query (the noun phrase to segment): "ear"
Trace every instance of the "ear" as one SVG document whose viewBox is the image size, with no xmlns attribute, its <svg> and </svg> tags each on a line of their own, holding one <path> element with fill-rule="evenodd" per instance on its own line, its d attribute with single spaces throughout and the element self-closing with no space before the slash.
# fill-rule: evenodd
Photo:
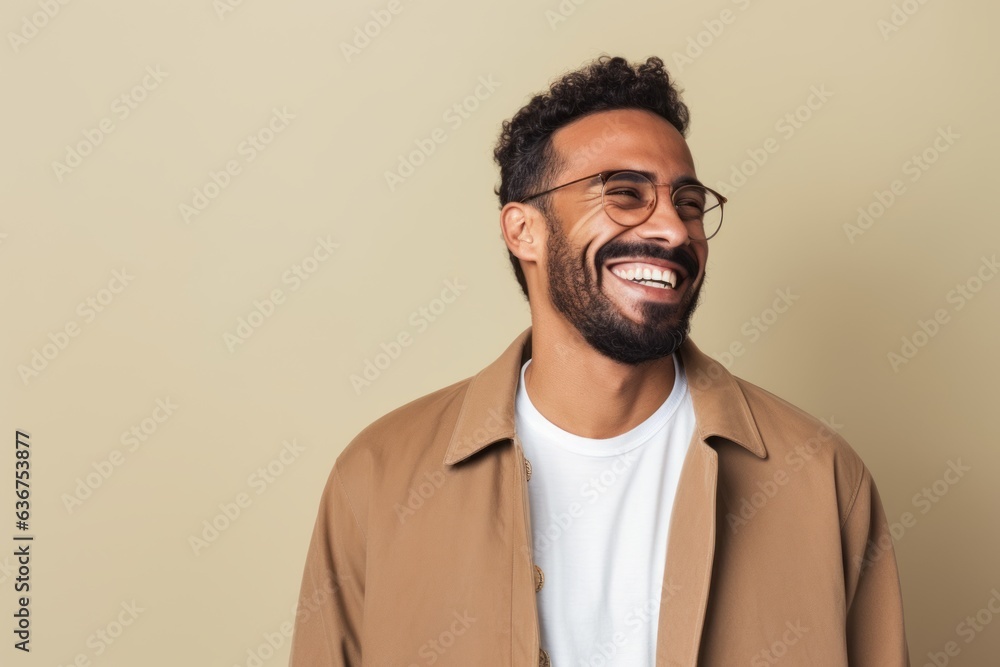
<svg viewBox="0 0 1000 667">
<path fill-rule="evenodd" d="M 537 211 L 529 205 L 516 202 L 510 202 L 502 208 L 500 215 L 500 223 L 502 235 L 507 246 L 514 255 L 520 259 L 533 262 L 537 261 L 540 254 L 543 225 L 541 218 Z"/>
</svg>

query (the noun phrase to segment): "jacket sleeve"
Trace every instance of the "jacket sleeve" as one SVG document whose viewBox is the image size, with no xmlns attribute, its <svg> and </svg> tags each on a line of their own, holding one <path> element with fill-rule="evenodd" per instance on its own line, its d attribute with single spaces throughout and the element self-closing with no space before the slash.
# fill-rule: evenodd
<svg viewBox="0 0 1000 667">
<path fill-rule="evenodd" d="M 854 499 L 842 526 L 844 544 L 846 595 L 846 641 L 850 667 L 909 667 L 910 663 L 905 635 L 902 596 L 892 538 L 878 491 L 868 467 L 863 465 L 861 477 Z"/>
<path fill-rule="evenodd" d="M 306 558 L 292 636 L 289 667 L 359 667 L 361 663 L 361 640 L 364 599 L 366 552 L 366 537 L 342 482 L 338 461 L 334 465 L 323 492 Z"/>
</svg>

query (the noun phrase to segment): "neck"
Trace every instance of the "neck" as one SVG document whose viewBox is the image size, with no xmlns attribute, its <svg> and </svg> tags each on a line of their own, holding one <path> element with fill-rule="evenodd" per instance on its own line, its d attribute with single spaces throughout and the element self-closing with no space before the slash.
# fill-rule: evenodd
<svg viewBox="0 0 1000 667">
<path fill-rule="evenodd" d="M 659 408 L 671 393 L 675 379 L 673 355 L 632 366 L 617 362 L 604 356 L 589 346 L 572 325 L 562 322 L 548 322 L 550 326 L 532 327 L 531 362 L 525 371 L 525 388 L 532 403 L 546 419 L 566 431 L 586 438 L 605 439 L 625 433 L 643 422 Z"/>
</svg>

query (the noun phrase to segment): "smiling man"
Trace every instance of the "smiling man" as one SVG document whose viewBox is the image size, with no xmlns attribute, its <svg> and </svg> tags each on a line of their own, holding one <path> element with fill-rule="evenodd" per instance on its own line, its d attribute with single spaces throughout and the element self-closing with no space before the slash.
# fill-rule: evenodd
<svg viewBox="0 0 1000 667">
<path fill-rule="evenodd" d="M 517 279 L 530 305 L 531 323 L 494 362 L 475 375 L 401 406 L 364 428 L 339 456 L 325 486 L 305 565 L 292 645 L 291 666 L 392 665 L 729 667 L 733 665 L 909 666 L 899 580 L 885 514 L 871 473 L 850 445 L 825 422 L 730 372 L 699 350 L 687 333 L 706 275 L 709 246 L 720 230 L 726 199 L 700 182 L 685 137 L 689 112 L 657 57 L 635 66 L 620 58 L 603 57 L 557 81 L 505 122 L 494 154 L 500 167 L 500 228 Z"/>
</svg>

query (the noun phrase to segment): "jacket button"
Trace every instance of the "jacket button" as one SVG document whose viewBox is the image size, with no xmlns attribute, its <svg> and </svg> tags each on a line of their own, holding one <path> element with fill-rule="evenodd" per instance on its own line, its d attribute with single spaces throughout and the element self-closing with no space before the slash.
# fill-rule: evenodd
<svg viewBox="0 0 1000 667">
<path fill-rule="evenodd" d="M 539 667 L 551 667 L 550 659 L 547 653 L 544 649 L 540 649 L 539 658 Z"/>
<path fill-rule="evenodd" d="M 536 576 L 536 592 L 540 591 L 543 586 L 544 582 L 544 576 L 543 572 L 539 566 L 535 564 Z"/>
<path fill-rule="evenodd" d="M 532 472 L 532 467 L 529 460 L 525 457 L 525 462 L 526 480 L 530 480 Z"/>
</svg>

